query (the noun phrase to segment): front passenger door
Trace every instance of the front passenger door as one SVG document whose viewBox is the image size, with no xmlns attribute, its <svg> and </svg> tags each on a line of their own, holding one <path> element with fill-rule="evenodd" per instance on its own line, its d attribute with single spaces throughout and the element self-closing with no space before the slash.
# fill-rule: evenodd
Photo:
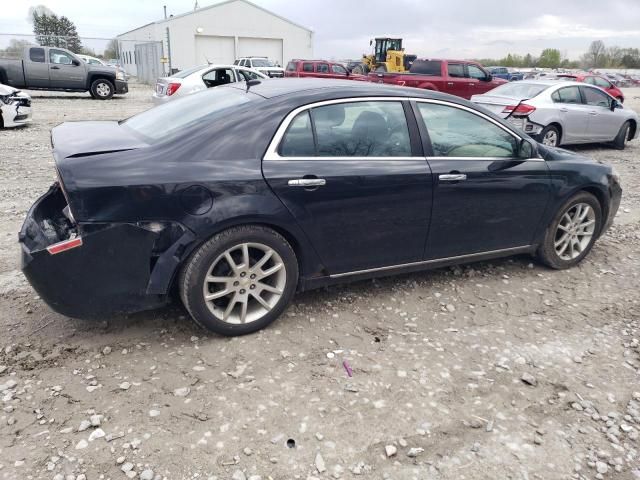
<svg viewBox="0 0 640 480">
<path fill-rule="evenodd" d="M 52 88 L 69 89 L 82 89 L 86 87 L 85 68 L 85 63 L 76 59 L 64 51 L 53 48 L 49 48 L 49 69 L 50 85 Z"/>
<path fill-rule="evenodd" d="M 434 203 L 430 230 L 424 258 L 430 260 L 526 246 L 531 244 L 550 195 L 550 177 L 546 162 L 539 158 L 518 158 L 520 140 L 517 135 L 488 117 L 461 106 L 420 101 L 416 103 L 416 109 L 430 140 L 431 148 L 427 158 L 434 177 Z"/>
<path fill-rule="evenodd" d="M 588 112 L 587 138 L 597 141 L 610 141 L 614 139 L 622 125 L 622 119 L 611 108 L 612 97 L 605 92 L 596 87 L 580 86 Z"/>
</svg>

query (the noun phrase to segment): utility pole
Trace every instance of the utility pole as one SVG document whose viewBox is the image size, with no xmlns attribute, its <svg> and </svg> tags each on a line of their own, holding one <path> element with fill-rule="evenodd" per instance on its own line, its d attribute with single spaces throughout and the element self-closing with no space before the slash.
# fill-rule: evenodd
<svg viewBox="0 0 640 480">
<path fill-rule="evenodd" d="M 166 21 L 167 17 L 167 9 L 166 5 L 163 6 L 164 12 L 164 18 Z"/>
<path fill-rule="evenodd" d="M 171 76 L 172 72 L 171 50 L 170 41 L 170 34 L 169 27 L 166 27 L 166 34 L 167 48 L 169 71 L 169 76 Z"/>
</svg>

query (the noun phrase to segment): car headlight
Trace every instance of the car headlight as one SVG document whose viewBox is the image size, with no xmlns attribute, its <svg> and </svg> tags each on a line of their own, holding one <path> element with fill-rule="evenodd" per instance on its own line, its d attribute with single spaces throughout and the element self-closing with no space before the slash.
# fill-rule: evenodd
<svg viewBox="0 0 640 480">
<path fill-rule="evenodd" d="M 125 76 L 123 72 L 121 71 L 117 71 L 116 74 L 116 79 L 121 80 L 125 80 Z"/>
</svg>

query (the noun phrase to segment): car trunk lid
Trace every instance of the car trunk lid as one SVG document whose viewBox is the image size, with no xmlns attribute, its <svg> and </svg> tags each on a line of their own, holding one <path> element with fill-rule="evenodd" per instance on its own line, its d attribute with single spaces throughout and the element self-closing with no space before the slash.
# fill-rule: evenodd
<svg viewBox="0 0 640 480">
<path fill-rule="evenodd" d="M 505 107 L 519 104 L 526 99 L 522 98 L 510 97 L 506 96 L 490 95 L 484 94 L 486 95 L 474 95 L 471 100 L 474 104 L 481 106 L 502 118 L 508 117 L 510 113 L 509 111 L 505 112 Z"/>
<path fill-rule="evenodd" d="M 66 122 L 52 129 L 51 138 L 54 156 L 58 164 L 62 159 L 81 157 L 141 148 L 146 145 L 140 138 L 135 136 L 131 130 L 124 128 L 116 121 L 87 121 L 85 122 Z"/>
</svg>

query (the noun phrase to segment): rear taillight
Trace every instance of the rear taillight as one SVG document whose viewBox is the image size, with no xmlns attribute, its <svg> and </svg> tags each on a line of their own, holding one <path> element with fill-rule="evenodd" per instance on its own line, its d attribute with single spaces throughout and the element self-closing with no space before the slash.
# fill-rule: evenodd
<svg viewBox="0 0 640 480">
<path fill-rule="evenodd" d="M 536 107 L 527 104 L 521 103 L 516 106 L 510 105 L 511 106 L 506 106 L 502 112 L 503 113 L 519 116 L 527 116 L 536 110 Z"/>
<path fill-rule="evenodd" d="M 179 83 L 170 83 L 167 87 L 166 94 L 167 96 L 171 96 L 173 94 L 180 88 L 181 84 Z"/>
<path fill-rule="evenodd" d="M 75 238 L 56 243 L 47 247 L 47 251 L 52 255 L 54 255 L 74 248 L 82 246 L 83 242 L 81 237 L 77 237 Z"/>
</svg>

